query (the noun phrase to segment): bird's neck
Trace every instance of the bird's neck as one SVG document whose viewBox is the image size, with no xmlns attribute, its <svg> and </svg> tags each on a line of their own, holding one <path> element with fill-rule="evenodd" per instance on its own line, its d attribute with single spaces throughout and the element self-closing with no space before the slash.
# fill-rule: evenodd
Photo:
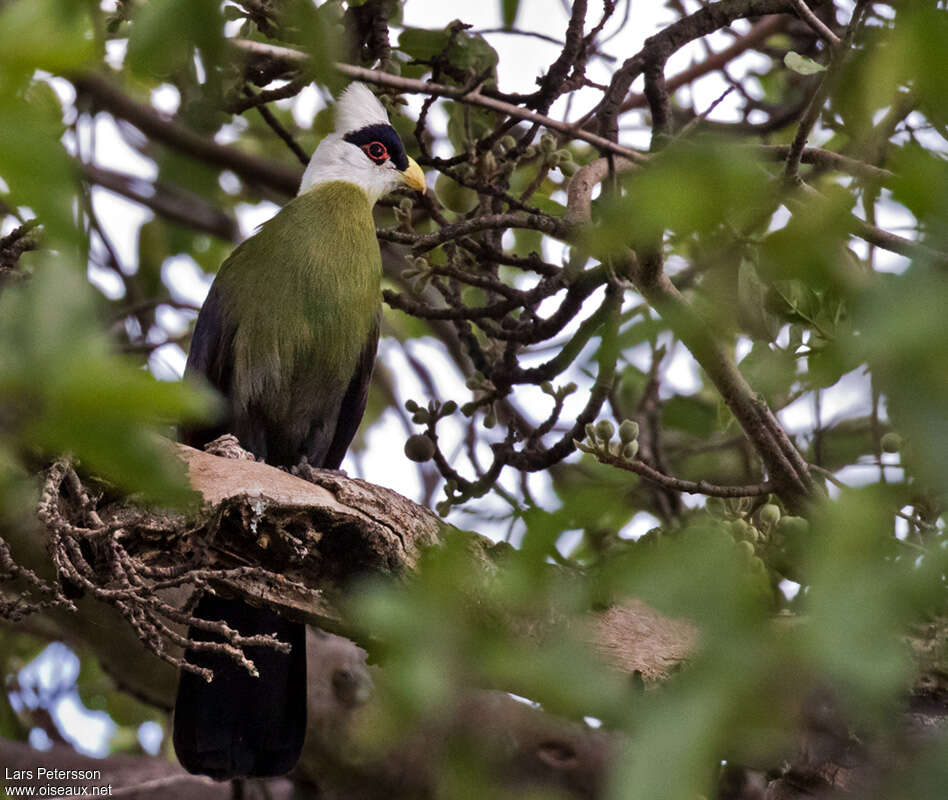
<svg viewBox="0 0 948 800">
<path fill-rule="evenodd" d="M 374 205 L 381 195 L 381 191 L 374 195 L 365 187 L 354 181 L 351 168 L 344 164 L 335 163 L 317 164 L 311 163 L 306 169 L 298 195 L 303 195 L 329 183 L 340 181 L 356 186 L 364 192 L 368 198 L 370 206 Z"/>
</svg>

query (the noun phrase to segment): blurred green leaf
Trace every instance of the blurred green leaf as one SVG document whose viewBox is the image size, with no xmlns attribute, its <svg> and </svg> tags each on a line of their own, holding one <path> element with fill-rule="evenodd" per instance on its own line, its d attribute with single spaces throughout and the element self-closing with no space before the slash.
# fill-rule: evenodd
<svg viewBox="0 0 948 800">
<path fill-rule="evenodd" d="M 772 349 L 764 342 L 756 342 L 751 350 L 741 361 L 738 366 L 754 390 L 764 395 L 771 408 L 781 408 L 785 403 L 791 387 L 796 379 L 796 359 L 793 355 L 778 349 Z"/>
<path fill-rule="evenodd" d="M 208 414 L 209 398 L 196 392 L 189 384 L 162 382 L 110 352 L 108 342 L 100 332 L 88 285 L 73 271 L 49 259 L 24 289 L 6 291 L 0 301 L 0 391 L 7 414 L 18 421 L 4 432 L 23 446 L 40 449 L 50 455 L 71 452 L 86 466 L 128 490 L 145 492 L 147 498 L 166 503 L 182 503 L 190 497 L 182 464 L 156 436 L 160 426 Z"/>
<path fill-rule="evenodd" d="M 224 48 L 223 29 L 224 21 L 219 3 L 209 0 L 150 0 L 139 8 L 132 25 L 128 48 L 128 64 L 131 69 L 146 75 L 169 76 L 179 70 L 190 68 L 195 49 L 199 50 L 209 77 L 213 74 L 223 55 Z"/>
<path fill-rule="evenodd" d="M 120 689 L 112 678 L 106 674 L 98 660 L 94 656 L 88 655 L 80 659 L 80 669 L 77 681 L 77 688 L 81 701 L 88 709 L 105 711 L 117 725 L 132 729 L 137 735 L 137 728 L 142 722 L 161 719 L 162 715 L 160 711 L 138 700 Z"/>
<path fill-rule="evenodd" d="M 455 30 L 452 37 L 452 30 L 458 23 L 453 21 L 444 29 L 429 29 L 405 27 L 399 37 L 398 44 L 399 49 L 413 59 L 418 61 L 429 62 L 440 56 L 456 69 L 469 72 L 473 75 L 480 75 L 487 72 L 494 77 L 498 60 L 498 54 L 481 35 L 469 33 L 463 30 Z"/>
<path fill-rule="evenodd" d="M 85 67 L 101 53 L 101 48 L 93 35 L 92 22 L 86 4 L 72 0 L 29 0 L 29 2 L 9 2 L 0 11 L 0 72 L 3 76 L 0 86 L 16 74 L 28 79 L 37 68 L 60 74 Z"/>
<path fill-rule="evenodd" d="M 445 109 L 448 114 L 448 138 L 457 149 L 462 150 L 472 143 L 485 137 L 493 131 L 498 123 L 498 115 L 493 112 L 461 103 L 450 102 L 445 104 Z"/>
<path fill-rule="evenodd" d="M 900 551 L 891 529 L 892 501 L 880 487 L 844 493 L 838 502 L 825 504 L 815 519 L 808 571 L 810 586 L 807 601 L 807 625 L 802 631 L 804 651 L 819 672 L 832 678 L 836 688 L 850 699 L 850 711 L 863 717 L 888 711 L 909 684 L 912 669 L 907 645 L 902 636 L 907 623 L 923 612 L 927 587 L 941 591 L 937 581 L 932 583 L 926 569 L 915 566 L 916 555 Z"/>
<path fill-rule="evenodd" d="M 512 28 L 515 24 L 519 10 L 520 0 L 501 0 L 501 14 L 504 28 Z"/>
<path fill-rule="evenodd" d="M 419 61 L 429 61 L 441 52 L 447 47 L 450 35 L 448 31 L 441 29 L 427 29 L 407 27 L 399 34 L 398 46 L 401 50 L 412 58 Z"/>
<path fill-rule="evenodd" d="M 923 149 L 915 143 L 893 151 L 891 166 L 896 175 L 892 185 L 893 198 L 905 205 L 926 228 L 940 233 L 943 242 L 948 208 L 948 163 L 943 154 Z"/>
<path fill-rule="evenodd" d="M 834 189 L 826 198 L 809 198 L 794 207 L 792 216 L 785 226 L 766 236 L 759 248 L 759 265 L 761 276 L 773 280 L 801 279 L 808 288 L 817 290 L 825 288 L 850 289 L 866 283 L 866 274 L 861 264 L 847 250 L 845 244 L 853 226 L 850 210 L 854 202 L 848 192 Z"/>
<path fill-rule="evenodd" d="M 81 235 L 74 223 L 73 211 L 77 200 L 77 170 L 59 140 L 62 130 L 61 111 L 44 102 L 32 104 L 0 94 L 0 176 L 9 186 L 12 201 L 17 204 L 28 206 L 42 223 L 46 235 L 57 245 L 77 245 Z"/>
<path fill-rule="evenodd" d="M 767 174 L 762 165 L 721 142 L 711 140 L 698 143 L 689 141 L 672 145 L 651 160 L 647 167 L 632 173 L 625 179 L 621 196 L 608 198 L 600 203 L 600 222 L 585 233 L 584 242 L 589 251 L 598 257 L 605 257 L 626 247 L 654 246 L 664 231 L 669 230 L 680 237 L 710 233 L 723 224 L 739 230 L 760 225 L 763 210 L 769 207 L 773 191 Z"/>
<path fill-rule="evenodd" d="M 737 296 L 738 304 L 738 315 L 745 330 L 754 338 L 769 342 L 774 340 L 779 328 L 777 319 L 769 313 L 766 304 L 767 287 L 759 277 L 755 265 L 746 259 L 741 261 L 738 273 Z"/>
<path fill-rule="evenodd" d="M 342 58 L 346 37 L 345 31 L 341 27 L 341 10 L 338 4 L 327 2 L 319 6 L 308 0 L 290 0 L 284 13 L 284 22 L 292 29 L 295 43 L 310 56 L 306 68 L 308 75 L 315 81 L 336 93 L 342 89 L 348 81 L 334 69 L 334 63 Z"/>
<path fill-rule="evenodd" d="M 945 413 L 945 399 L 948 395 L 948 316 L 944 313 L 948 305 L 948 284 L 941 269 L 915 263 L 905 274 L 880 276 L 873 289 L 863 294 L 856 309 L 856 322 L 860 335 L 846 341 L 847 349 L 854 358 L 867 360 L 879 385 L 886 394 L 889 412 L 896 427 L 913 441 L 925 480 L 942 489 L 948 487 L 948 417 Z"/>
<path fill-rule="evenodd" d="M 715 404 L 702 397 L 695 395 L 688 396 L 676 395 L 666 400 L 662 405 L 662 421 L 664 425 L 670 428 L 682 430 L 699 437 L 705 438 L 711 434 L 715 427 L 717 413 Z"/>
<path fill-rule="evenodd" d="M 826 71 L 826 67 L 811 59 L 793 51 L 789 51 L 784 57 L 784 63 L 788 68 L 801 75 L 811 75 Z"/>
</svg>

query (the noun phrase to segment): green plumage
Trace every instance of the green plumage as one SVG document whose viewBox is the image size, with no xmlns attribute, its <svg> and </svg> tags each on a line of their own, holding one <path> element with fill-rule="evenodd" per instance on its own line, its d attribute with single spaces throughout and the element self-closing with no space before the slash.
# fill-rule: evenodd
<svg viewBox="0 0 948 800">
<path fill-rule="evenodd" d="M 337 429 L 348 434 L 342 452 L 355 432 L 339 414 L 353 410 L 361 417 L 364 400 L 344 396 L 354 378 L 367 380 L 375 347 L 380 299 L 381 262 L 369 200 L 356 185 L 336 180 L 318 186 L 291 201 L 253 236 L 240 245 L 222 265 L 195 331 L 187 371 L 203 373 L 230 401 L 230 418 L 225 429 L 237 435 L 244 446 L 269 463 L 291 465 L 305 457 L 314 466 L 333 466 L 338 446 L 334 446 Z M 366 364 L 366 346 L 372 351 Z"/>
<path fill-rule="evenodd" d="M 241 321 L 234 338 L 234 384 L 238 391 L 237 402 L 246 406 L 276 393 L 285 403 L 291 398 L 280 396 L 287 376 L 318 377 L 319 385 L 345 386 L 352 374 L 379 307 L 381 263 L 371 210 L 364 192 L 352 184 L 332 181 L 294 199 L 231 255 L 222 266 L 217 281 L 218 290 L 228 301 L 225 317 Z M 273 325 L 274 314 L 285 324 Z"/>
</svg>

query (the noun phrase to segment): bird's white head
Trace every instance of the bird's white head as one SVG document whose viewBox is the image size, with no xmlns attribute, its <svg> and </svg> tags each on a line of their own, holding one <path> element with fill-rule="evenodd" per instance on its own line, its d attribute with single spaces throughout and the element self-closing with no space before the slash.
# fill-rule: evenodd
<svg viewBox="0 0 948 800">
<path fill-rule="evenodd" d="M 321 141 L 303 175 L 299 194 L 303 193 L 322 183 L 338 180 L 354 183 L 365 191 L 371 204 L 398 186 L 403 184 L 425 192 L 424 174 L 418 164 L 406 154 L 403 144 L 391 124 L 384 108 L 368 87 L 360 83 L 352 83 L 337 100 L 335 130 Z"/>
</svg>

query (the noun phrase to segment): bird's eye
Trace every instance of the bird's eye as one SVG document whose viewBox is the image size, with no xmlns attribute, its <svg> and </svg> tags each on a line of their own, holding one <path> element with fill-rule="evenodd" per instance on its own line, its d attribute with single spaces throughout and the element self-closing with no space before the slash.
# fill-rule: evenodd
<svg viewBox="0 0 948 800">
<path fill-rule="evenodd" d="M 388 160 L 389 156 L 387 149 L 381 142 L 375 141 L 362 146 L 363 150 L 369 158 L 377 164 L 381 164 Z"/>
</svg>

